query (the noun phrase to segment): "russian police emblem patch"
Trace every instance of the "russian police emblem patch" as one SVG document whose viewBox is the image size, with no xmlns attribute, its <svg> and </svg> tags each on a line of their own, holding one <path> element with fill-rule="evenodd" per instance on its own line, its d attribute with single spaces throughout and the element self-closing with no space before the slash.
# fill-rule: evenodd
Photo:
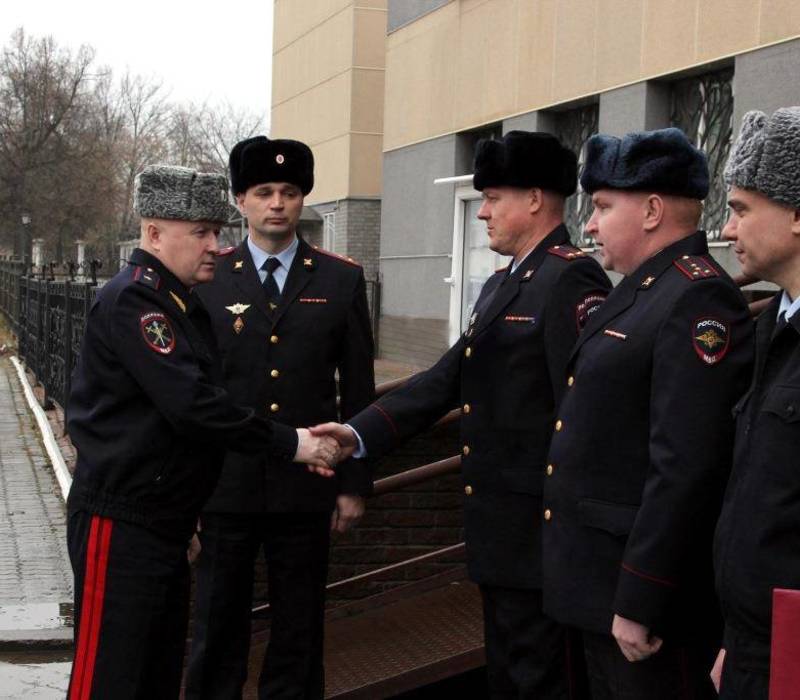
<svg viewBox="0 0 800 700">
<path fill-rule="evenodd" d="M 700 359 L 707 364 L 712 365 L 720 361 L 727 353 L 730 341 L 730 330 L 728 324 L 716 318 L 706 317 L 695 320 L 692 327 L 693 346 Z"/>
<path fill-rule="evenodd" d="M 163 313 L 157 312 L 150 312 L 141 316 L 140 321 L 140 326 L 145 342 L 151 349 L 160 354 L 166 355 L 172 352 L 175 346 L 175 335 L 167 319 Z"/>
</svg>

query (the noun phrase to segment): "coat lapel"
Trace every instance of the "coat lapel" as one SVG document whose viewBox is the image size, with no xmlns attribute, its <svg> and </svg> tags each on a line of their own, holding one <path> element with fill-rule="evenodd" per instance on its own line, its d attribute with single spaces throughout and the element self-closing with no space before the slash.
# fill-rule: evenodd
<svg viewBox="0 0 800 700">
<path fill-rule="evenodd" d="M 231 258 L 231 268 L 229 273 L 233 277 L 235 285 L 243 292 L 249 302 L 256 306 L 272 323 L 274 319 L 274 311 L 270 309 L 258 272 L 255 267 L 245 238 Z"/>
<path fill-rule="evenodd" d="M 290 305 L 313 278 L 313 273 L 317 266 L 316 256 L 312 248 L 303 240 L 299 238 L 299 244 L 289 271 L 274 317 L 274 321 L 276 325 Z"/>
<path fill-rule="evenodd" d="M 570 363 L 574 360 L 580 349 L 587 341 L 633 305 L 639 293 L 646 293 L 658 283 L 658 278 L 672 266 L 672 262 L 682 255 L 703 255 L 708 253 L 706 234 L 701 230 L 672 244 L 641 264 L 633 273 L 622 280 L 590 318 L 586 326 L 580 334 L 571 354 Z"/>
<path fill-rule="evenodd" d="M 509 277 L 500 283 L 493 296 L 484 309 L 479 313 L 472 336 L 480 335 L 493 321 L 518 295 L 522 285 L 530 281 L 547 254 L 548 249 L 553 246 L 569 243 L 569 237 L 566 227 L 562 224 L 545 237 Z"/>
</svg>

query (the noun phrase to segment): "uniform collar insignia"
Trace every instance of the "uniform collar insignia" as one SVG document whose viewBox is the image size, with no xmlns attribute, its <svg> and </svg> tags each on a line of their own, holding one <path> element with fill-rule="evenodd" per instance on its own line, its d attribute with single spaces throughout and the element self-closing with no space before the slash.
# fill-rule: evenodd
<svg viewBox="0 0 800 700">
<path fill-rule="evenodd" d="M 238 316 L 244 313 L 251 306 L 250 304 L 236 303 L 232 305 L 224 307 L 228 310 L 233 314 Z"/>
<path fill-rule="evenodd" d="M 169 293 L 170 295 L 182 312 L 186 313 L 186 304 L 175 292 L 171 291 Z"/>
<path fill-rule="evenodd" d="M 240 272 L 242 269 L 244 264 L 242 260 L 237 260 L 236 262 L 235 260 L 233 267 L 233 271 L 235 271 Z"/>
<path fill-rule="evenodd" d="M 653 275 L 649 275 L 642 281 L 641 286 L 642 288 L 646 289 L 650 287 L 656 279 Z"/>
<path fill-rule="evenodd" d="M 303 265 L 306 267 L 313 267 L 313 262 L 312 258 L 303 258 Z"/>
<path fill-rule="evenodd" d="M 523 276 L 523 280 L 529 280 L 535 271 L 533 269 L 529 269 Z"/>
</svg>

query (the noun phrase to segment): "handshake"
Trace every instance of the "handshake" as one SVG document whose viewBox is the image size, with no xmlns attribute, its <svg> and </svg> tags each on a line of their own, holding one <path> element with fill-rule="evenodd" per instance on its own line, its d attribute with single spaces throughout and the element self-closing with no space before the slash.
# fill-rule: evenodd
<svg viewBox="0 0 800 700">
<path fill-rule="evenodd" d="M 293 461 L 306 464 L 309 471 L 328 477 L 334 476 L 334 466 L 354 453 L 358 446 L 358 440 L 354 431 L 342 424 L 331 422 L 308 428 L 297 429 L 298 441 L 297 451 Z"/>
</svg>

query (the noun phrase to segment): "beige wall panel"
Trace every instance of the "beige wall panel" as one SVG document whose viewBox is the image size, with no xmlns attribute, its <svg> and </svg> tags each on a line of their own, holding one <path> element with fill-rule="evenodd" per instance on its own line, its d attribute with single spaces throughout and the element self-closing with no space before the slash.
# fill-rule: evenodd
<svg viewBox="0 0 800 700">
<path fill-rule="evenodd" d="M 366 196 L 380 196 L 381 190 L 382 142 L 381 136 L 374 136 L 358 134 L 353 134 L 350 138 L 350 181 L 347 196 L 353 197 Z"/>
<path fill-rule="evenodd" d="M 351 73 L 349 71 L 324 84 L 273 107 L 271 132 L 275 137 L 296 138 L 312 145 L 347 133 L 350 129 Z"/>
<path fill-rule="evenodd" d="M 455 127 L 459 128 L 514 111 L 516 89 L 515 60 L 518 29 L 516 22 L 516 0 L 473 0 L 473 2 L 464 2 L 460 21 L 459 34 L 457 84 L 455 96 Z"/>
<path fill-rule="evenodd" d="M 350 126 L 352 131 L 382 134 L 383 128 L 383 121 L 384 75 L 383 71 L 353 69 L 352 77 L 351 121 Z"/>
<path fill-rule="evenodd" d="M 795 36 L 800 34 L 800 2 L 796 0 L 761 0 L 760 34 L 759 43 L 768 43 Z"/>
<path fill-rule="evenodd" d="M 273 104 L 279 104 L 288 98 L 310 89 L 328 79 L 348 69 L 352 64 L 352 51 L 351 40 L 353 29 L 353 17 L 351 12 L 344 12 L 336 15 L 326 22 L 274 55 L 273 82 Z"/>
<path fill-rule="evenodd" d="M 356 9 L 360 8 L 364 8 L 387 9 L 387 0 L 354 0 L 353 3 Z"/>
<path fill-rule="evenodd" d="M 757 44 L 760 0 L 702 0 L 700 4 L 696 61 L 705 61 L 753 47 Z"/>
<path fill-rule="evenodd" d="M 689 65 L 694 62 L 696 47 L 697 6 L 700 0 L 644 0 L 644 17 L 642 65 L 642 73 L 646 76 L 668 72 L 676 67 Z"/>
<path fill-rule="evenodd" d="M 335 139 L 311 146 L 315 161 L 315 186 L 311 193 L 306 197 L 305 204 L 310 205 L 347 198 L 348 175 L 350 164 L 350 138 L 347 134 Z"/>
<path fill-rule="evenodd" d="M 565 100 L 594 91 L 596 82 L 595 48 L 596 2 L 585 0 L 561 0 L 557 6 L 556 33 L 556 47 L 553 82 L 553 98 L 557 101 Z"/>
<path fill-rule="evenodd" d="M 347 9 L 353 5 L 353 0 L 274 0 L 274 38 L 273 51 L 275 52 L 292 43 L 299 37 L 337 13 Z"/>
<path fill-rule="evenodd" d="M 640 0 L 597 0 L 597 25 L 596 48 L 597 82 L 600 89 L 637 80 L 641 73 L 642 37 L 642 25 L 644 14 L 644 3 Z"/>
<path fill-rule="evenodd" d="M 528 105 L 552 102 L 553 71 L 555 43 L 555 32 L 558 0 L 542 0 L 535 2 L 519 1 L 518 6 L 518 23 L 520 36 L 517 65 L 518 87 L 516 111 L 521 111 Z"/>
<path fill-rule="evenodd" d="M 386 33 L 387 15 L 386 11 L 356 8 L 354 15 L 354 30 L 353 65 L 363 67 L 384 68 L 386 51 Z"/>
<path fill-rule="evenodd" d="M 410 25 L 411 32 L 400 30 L 387 38 L 387 74 L 391 73 L 394 79 L 385 92 L 384 139 L 387 132 L 393 134 L 393 145 L 398 146 L 426 135 L 445 133 L 453 130 L 453 108 L 457 69 L 455 58 L 458 50 L 457 13 L 450 8 L 457 8 L 459 3 L 452 3 Z M 425 23 L 428 31 L 420 31 L 418 25 Z M 399 34 L 403 35 L 401 42 L 393 39 Z"/>
</svg>

